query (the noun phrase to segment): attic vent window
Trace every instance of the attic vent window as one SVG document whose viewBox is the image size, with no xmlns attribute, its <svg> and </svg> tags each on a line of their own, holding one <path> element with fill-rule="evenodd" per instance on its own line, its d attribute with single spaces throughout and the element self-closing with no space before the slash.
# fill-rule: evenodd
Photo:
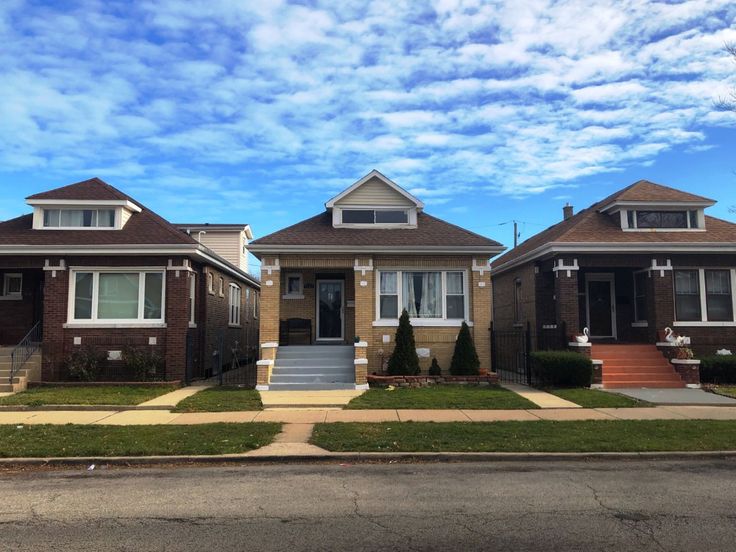
<svg viewBox="0 0 736 552">
<path fill-rule="evenodd" d="M 628 224 L 629 228 L 638 229 L 698 229 L 698 210 L 678 211 L 632 210 L 627 212 Z"/>
<path fill-rule="evenodd" d="M 347 209 L 342 211 L 342 222 L 346 224 L 408 224 L 408 214 L 406 210 L 391 210 Z"/>
<path fill-rule="evenodd" d="M 43 224 L 45 228 L 113 228 L 115 224 L 115 209 L 44 209 Z"/>
</svg>

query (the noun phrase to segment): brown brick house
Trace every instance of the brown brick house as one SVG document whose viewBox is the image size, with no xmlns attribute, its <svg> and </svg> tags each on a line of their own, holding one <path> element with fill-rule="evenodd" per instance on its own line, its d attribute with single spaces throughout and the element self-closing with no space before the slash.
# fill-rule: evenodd
<svg viewBox="0 0 736 552">
<path fill-rule="evenodd" d="M 423 213 L 423 203 L 375 170 L 329 201 L 322 213 L 252 242 L 249 249 L 261 260 L 263 314 L 260 325 L 262 354 L 258 378 L 259 388 L 350 388 L 365 386 L 367 373 L 379 372 L 391 352 L 399 315 L 405 307 L 412 318 L 422 370 L 426 372 L 433 356 L 447 370 L 461 321 L 470 324 L 483 368 L 490 369 L 490 345 L 488 333 L 491 311 L 489 259 L 504 249 L 499 243 Z"/>
<path fill-rule="evenodd" d="M 115 188 L 96 178 L 28 197 L 33 213 L 0 223 L 0 345 L 6 352 L 18 344 L 35 328 L 31 338 L 42 341 L 43 366 L 41 379 L 49 381 L 66 379 L 65 360 L 77 347 L 92 346 L 108 355 L 101 378 L 130 379 L 118 358 L 125 347 L 139 347 L 153 350 L 164 359 L 166 380 L 206 377 L 217 337 L 222 336 L 225 354 L 229 356 L 236 340 L 240 345 L 256 340 L 259 283 L 255 278 L 195 239 L 196 234 L 181 230 Z"/>
<path fill-rule="evenodd" d="M 640 181 L 575 214 L 566 205 L 562 221 L 522 243 L 493 262 L 494 327 L 507 330 L 529 324 L 534 328 L 565 327 L 568 335 L 579 334 L 588 327 L 596 358 L 596 344 L 654 344 L 664 342 L 664 329 L 670 327 L 674 333 L 689 337 L 696 353 L 712 353 L 723 347 L 736 350 L 736 224 L 708 216 L 704 211 L 716 202 L 701 196 L 645 181 Z M 619 374 L 623 383 L 655 384 L 657 378 L 631 379 Z M 612 349 L 600 346 L 599 356 L 608 355 Z M 636 349 L 619 349 L 624 356 Z"/>
</svg>

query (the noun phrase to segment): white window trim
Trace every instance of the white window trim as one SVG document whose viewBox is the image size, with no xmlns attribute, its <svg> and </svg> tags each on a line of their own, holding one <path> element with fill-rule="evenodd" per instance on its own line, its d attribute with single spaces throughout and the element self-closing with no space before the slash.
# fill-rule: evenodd
<svg viewBox="0 0 736 552">
<path fill-rule="evenodd" d="M 219 277 L 219 296 L 221 297 L 225 297 L 225 281 L 223 277 Z"/>
<path fill-rule="evenodd" d="M 630 232 L 705 232 L 705 222 L 703 209 L 698 209 L 686 208 L 678 209 L 673 207 L 668 209 L 640 208 L 642 209 L 622 209 L 620 212 L 621 226 L 623 231 Z M 637 211 L 685 211 L 688 228 L 637 228 Z M 692 228 L 689 211 L 697 211 L 698 227 Z M 629 212 L 633 213 L 633 219 L 634 227 L 629 227 L 628 216 Z"/>
<path fill-rule="evenodd" d="M 287 273 L 285 276 L 285 292 L 282 298 L 285 299 L 304 299 L 304 289 L 303 274 L 299 273 Z M 298 292 L 289 292 L 288 289 L 289 278 L 298 278 L 299 282 L 299 288 Z"/>
<path fill-rule="evenodd" d="M 376 274 L 375 285 L 375 308 L 376 318 L 372 326 L 398 326 L 398 318 L 386 319 L 380 318 L 380 273 L 396 272 L 397 276 L 398 314 L 399 317 L 403 309 L 403 286 L 402 282 L 403 272 L 441 272 L 442 318 L 410 318 L 411 326 L 422 327 L 448 327 L 461 326 L 464 320 L 469 326 L 473 325 L 469 317 L 469 281 L 467 269 L 457 268 L 434 268 L 419 267 L 415 268 L 389 268 L 378 270 Z M 447 319 L 447 307 L 446 278 L 447 272 L 459 272 L 463 274 L 464 319 Z"/>
<path fill-rule="evenodd" d="M 207 279 L 208 293 L 211 295 L 215 295 L 214 282 L 214 274 L 211 272 L 207 272 Z"/>
<path fill-rule="evenodd" d="M 230 327 L 241 327 L 242 323 L 242 288 L 236 284 L 232 283 L 229 286 L 229 294 L 228 325 Z M 234 292 L 237 296 L 237 302 L 234 301 Z M 236 315 L 234 317 L 234 311 Z"/>
<path fill-rule="evenodd" d="M 196 273 L 189 273 L 190 282 L 189 283 L 189 328 L 197 328 L 196 319 Z"/>
<path fill-rule="evenodd" d="M 2 295 L 0 295 L 0 300 L 5 300 L 9 301 L 18 300 L 22 300 L 23 281 L 23 277 L 22 273 L 4 273 L 3 280 Z M 16 293 L 9 293 L 9 283 L 12 278 L 20 279 L 20 284 L 21 288 L 20 292 Z"/>
<path fill-rule="evenodd" d="M 85 328 L 89 327 L 106 328 L 165 327 L 166 297 L 167 293 L 166 284 L 166 267 L 160 267 L 70 267 L 69 272 L 67 323 L 63 327 L 68 328 Z M 99 275 L 105 273 L 138 273 L 139 277 L 138 302 L 138 319 L 98 319 Z M 93 273 L 92 318 L 78 320 L 74 318 L 76 278 L 77 273 Z M 145 275 L 149 273 L 160 273 L 162 277 L 162 294 L 161 319 L 143 319 L 144 314 L 145 286 Z"/>
<path fill-rule="evenodd" d="M 680 327 L 727 327 L 736 326 L 736 269 L 727 267 L 710 267 L 677 267 L 673 268 L 673 296 L 675 316 L 677 316 L 676 303 L 676 294 L 674 272 L 679 271 L 698 271 L 698 276 L 701 312 L 701 321 L 683 321 L 677 320 L 673 321 L 673 326 Z M 705 271 L 714 270 L 729 271 L 730 275 L 730 283 L 732 306 L 732 315 L 735 319 L 731 321 L 711 321 L 707 320 L 707 297 L 705 283 Z"/>
</svg>

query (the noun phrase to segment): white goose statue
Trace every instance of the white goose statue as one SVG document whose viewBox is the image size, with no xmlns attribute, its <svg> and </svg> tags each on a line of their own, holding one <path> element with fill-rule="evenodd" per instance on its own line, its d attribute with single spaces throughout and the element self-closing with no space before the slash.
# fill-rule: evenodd
<svg viewBox="0 0 736 552">
<path fill-rule="evenodd" d="M 673 331 L 670 327 L 666 327 L 664 331 L 665 333 L 665 340 L 669 343 L 674 344 L 678 346 L 682 346 L 686 339 L 682 336 L 675 336 Z"/>
<path fill-rule="evenodd" d="M 590 338 L 589 330 L 586 326 L 583 330 L 583 334 L 575 336 L 576 342 L 582 344 L 588 343 Z"/>
</svg>

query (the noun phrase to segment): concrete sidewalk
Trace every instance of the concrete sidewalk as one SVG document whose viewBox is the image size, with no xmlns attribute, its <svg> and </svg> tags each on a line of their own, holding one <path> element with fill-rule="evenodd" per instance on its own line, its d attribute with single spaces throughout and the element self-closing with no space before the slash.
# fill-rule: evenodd
<svg viewBox="0 0 736 552">
<path fill-rule="evenodd" d="M 530 410 L 358 410 L 281 410 L 199 413 L 173 413 L 165 410 L 111 411 L 46 411 L 0 412 L 0 425 L 15 424 L 50 424 L 145 425 L 262 422 L 278 422 L 288 424 L 305 424 L 347 422 L 475 422 L 552 420 L 557 421 L 604 420 L 710 419 L 715 420 L 736 420 L 736 407 L 682 406 L 659 406 L 650 408 L 553 408 Z"/>
</svg>

